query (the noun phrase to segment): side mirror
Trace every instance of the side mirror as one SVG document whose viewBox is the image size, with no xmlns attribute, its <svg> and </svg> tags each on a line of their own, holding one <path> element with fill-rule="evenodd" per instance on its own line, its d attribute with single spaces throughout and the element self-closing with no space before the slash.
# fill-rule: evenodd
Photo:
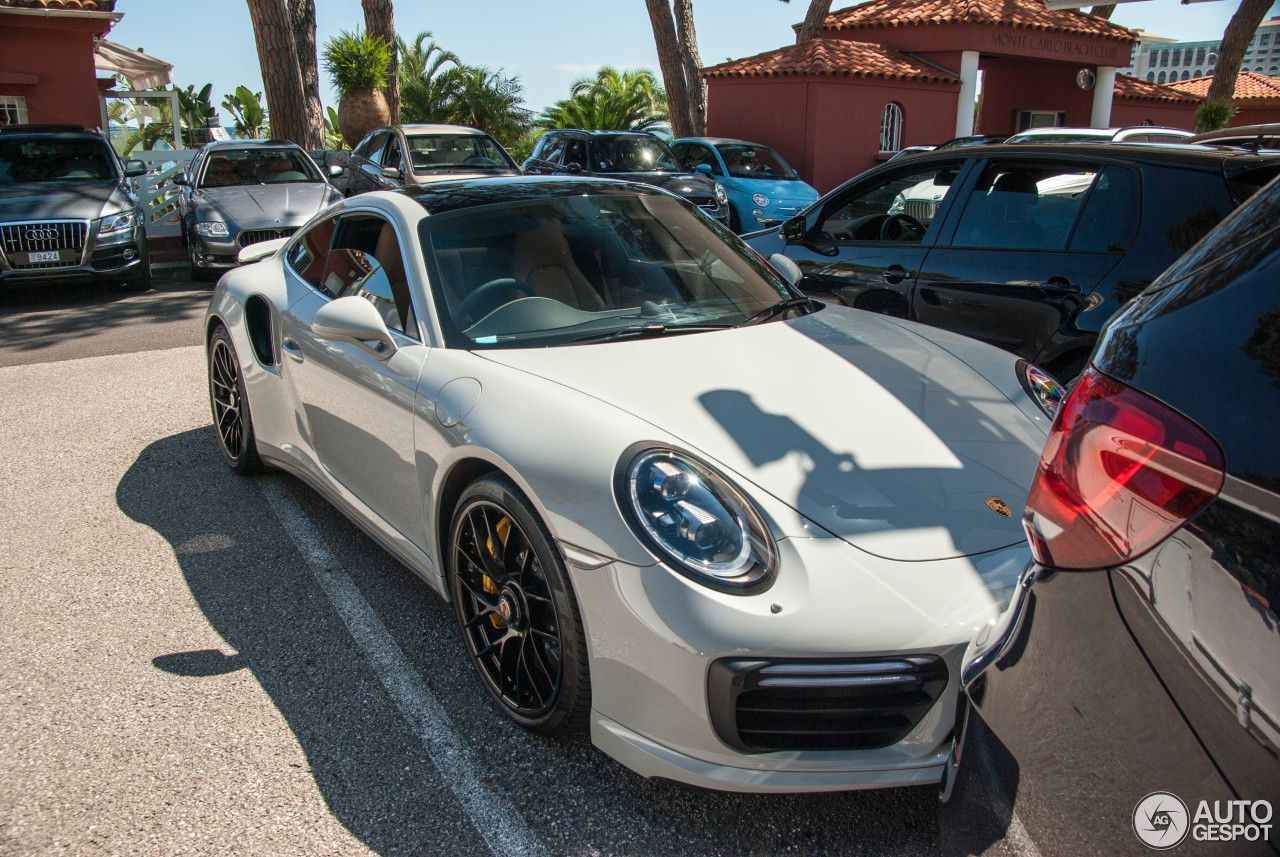
<svg viewBox="0 0 1280 857">
<path fill-rule="evenodd" d="M 783 239 L 788 242 L 800 242 L 804 240 L 807 233 L 807 221 L 803 215 L 798 215 L 785 221 L 782 225 L 780 230 L 780 234 Z"/>
<path fill-rule="evenodd" d="M 327 168 L 327 175 L 332 178 L 342 176 L 345 171 L 343 167 L 339 165 L 329 165 Z"/>
<path fill-rule="evenodd" d="M 124 163 L 124 175 L 127 177 L 138 177 L 146 174 L 148 170 L 147 166 L 142 160 L 129 160 Z"/>
<path fill-rule="evenodd" d="M 289 241 L 288 236 L 267 241 L 250 244 L 242 248 L 237 255 L 237 260 L 242 264 L 253 263 L 272 255 L 285 245 Z"/>
<path fill-rule="evenodd" d="M 700 163 L 693 168 L 695 172 L 708 176 L 713 175 L 712 167 L 708 164 L 704 163 Z"/>
<path fill-rule="evenodd" d="M 380 170 L 382 176 L 399 182 L 403 182 L 403 171 L 397 167 L 384 167 Z"/>
<path fill-rule="evenodd" d="M 397 349 L 382 317 L 369 301 L 359 296 L 353 295 L 333 300 L 319 309 L 314 316 L 310 329 L 320 338 L 351 343 L 381 360 L 388 360 Z"/>
<path fill-rule="evenodd" d="M 189 177 L 185 171 L 180 171 L 173 175 L 171 180 L 173 184 L 184 186 L 190 186 L 190 181 Z"/>
<path fill-rule="evenodd" d="M 793 260 L 780 254 L 774 254 L 767 258 L 768 262 L 788 284 L 794 288 L 798 288 L 803 277 L 803 273 L 798 264 Z"/>
<path fill-rule="evenodd" d="M 576 162 L 570 162 L 565 167 L 566 172 L 572 175 L 577 175 L 583 172 L 582 166 Z"/>
</svg>

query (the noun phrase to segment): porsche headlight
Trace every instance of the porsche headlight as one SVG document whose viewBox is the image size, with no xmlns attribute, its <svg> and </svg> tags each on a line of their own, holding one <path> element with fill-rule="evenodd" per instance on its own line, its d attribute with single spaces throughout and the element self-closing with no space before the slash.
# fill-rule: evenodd
<svg viewBox="0 0 1280 857">
<path fill-rule="evenodd" d="M 1037 403 L 1042 410 L 1051 418 L 1055 417 L 1059 406 L 1065 395 L 1065 388 L 1052 375 L 1036 366 L 1025 361 L 1019 360 L 1016 369 L 1020 382 L 1024 389 Z"/>
<path fill-rule="evenodd" d="M 220 221 L 212 221 L 208 222 L 199 222 L 195 224 L 194 232 L 203 237 L 229 237 L 229 232 L 225 223 Z"/>
<path fill-rule="evenodd" d="M 714 196 L 718 204 L 722 206 L 726 204 L 728 200 L 727 193 L 722 184 L 716 182 L 714 185 Z"/>
<path fill-rule="evenodd" d="M 136 223 L 136 214 L 132 211 L 125 211 L 99 218 L 99 234 L 108 234 L 132 229 Z"/>
<path fill-rule="evenodd" d="M 759 590 L 770 582 L 777 564 L 777 548 L 759 513 L 741 491 L 709 467 L 684 454 L 669 449 L 649 448 L 634 455 L 619 471 L 618 501 L 638 535 L 676 570 L 713 589 L 740 594 Z"/>
</svg>

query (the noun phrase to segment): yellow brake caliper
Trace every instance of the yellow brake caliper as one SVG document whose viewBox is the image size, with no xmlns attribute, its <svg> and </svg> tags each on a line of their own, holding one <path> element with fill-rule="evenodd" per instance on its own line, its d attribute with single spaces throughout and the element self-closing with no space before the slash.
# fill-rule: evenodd
<svg viewBox="0 0 1280 857">
<path fill-rule="evenodd" d="M 487 538 L 485 545 L 491 556 L 496 560 L 501 561 L 501 549 L 508 537 L 512 525 L 509 517 L 503 517 L 494 528 L 500 543 L 496 546 L 492 537 Z M 488 575 L 481 572 L 482 588 L 485 593 L 494 596 L 498 595 L 498 588 L 495 581 Z M 506 626 L 501 616 L 495 612 L 490 618 L 492 626 L 499 630 Z"/>
</svg>

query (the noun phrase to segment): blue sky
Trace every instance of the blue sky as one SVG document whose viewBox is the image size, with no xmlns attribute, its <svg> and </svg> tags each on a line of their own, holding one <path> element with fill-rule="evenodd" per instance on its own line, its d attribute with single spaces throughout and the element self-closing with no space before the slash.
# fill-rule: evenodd
<svg viewBox="0 0 1280 857">
<path fill-rule="evenodd" d="M 483 3 L 403 0 L 395 8 L 396 31 L 409 40 L 424 29 L 469 64 L 500 68 L 521 79 L 529 107 L 537 111 L 567 96 L 570 83 L 604 65 L 658 68 L 645 2 L 641 0 L 558 0 L 535 4 L 522 0 L 487 0 Z M 177 85 L 212 83 L 215 104 L 241 84 L 260 92 L 262 85 L 247 4 L 242 0 L 120 0 L 115 9 L 125 15 L 108 38 L 173 63 Z M 790 25 L 803 19 L 808 0 L 694 0 L 694 11 L 702 60 L 708 65 L 777 48 L 795 41 Z M 1184 40 L 1219 38 L 1238 5 L 1237 0 L 1219 0 L 1182 5 L 1176 0 L 1148 0 L 1120 4 L 1112 19 L 1117 23 Z M 364 26 L 360 0 L 316 0 L 319 45 L 340 31 Z M 323 101 L 336 108 L 336 99 L 321 68 Z M 1280 2 L 1267 15 L 1280 14 Z M 850 5 L 836 0 L 833 9 Z"/>
</svg>

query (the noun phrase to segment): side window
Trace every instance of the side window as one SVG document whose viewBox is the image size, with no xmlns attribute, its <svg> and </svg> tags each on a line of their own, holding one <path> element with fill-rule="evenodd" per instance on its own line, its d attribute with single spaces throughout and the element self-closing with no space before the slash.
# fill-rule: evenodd
<svg viewBox="0 0 1280 857">
<path fill-rule="evenodd" d="M 567 166 L 572 163 L 576 163 L 581 167 L 585 168 L 587 164 L 586 146 L 585 141 L 579 140 L 567 140 L 564 147 L 563 163 Z"/>
<path fill-rule="evenodd" d="M 555 164 L 560 163 L 560 157 L 565 147 L 565 139 L 562 137 L 555 137 L 547 142 L 546 146 L 540 157 L 544 161 Z"/>
<path fill-rule="evenodd" d="M 964 161 L 957 161 L 896 173 L 874 187 L 858 186 L 833 201 L 825 211 L 820 229 L 823 239 L 839 241 L 871 241 L 888 240 L 920 243 L 939 208 L 951 193 Z"/>
<path fill-rule="evenodd" d="M 388 327 L 415 339 L 421 339 L 409 290 L 402 249 L 392 225 L 378 216 L 362 214 L 352 214 L 337 218 L 337 229 L 325 262 L 322 277 L 323 290 L 338 297 L 357 296 L 365 298 L 379 311 Z"/>
<path fill-rule="evenodd" d="M 687 144 L 686 155 L 681 159 L 686 168 L 691 171 L 701 164 L 706 164 L 711 168 L 713 176 L 724 174 L 713 152 L 706 145 L 696 144 Z"/>
<path fill-rule="evenodd" d="M 356 150 L 356 154 L 360 156 L 376 162 L 379 154 L 385 144 L 388 134 L 384 131 L 380 131 L 367 138 Z"/>
<path fill-rule="evenodd" d="M 335 219 L 329 218 L 316 224 L 304 233 L 288 252 L 286 259 L 291 268 L 305 281 L 318 290 L 327 293 L 332 297 L 334 293 L 328 291 L 323 284 L 323 272 L 334 229 Z"/>
<path fill-rule="evenodd" d="M 400 143 L 396 137 L 392 135 L 382 154 L 381 164 L 385 168 L 389 168 L 400 169 L 402 162 L 402 153 Z"/>
<path fill-rule="evenodd" d="M 1078 165 L 1054 166 L 1023 163 L 994 162 L 987 167 L 967 200 L 953 240 L 953 246 L 1037 250 L 1064 250 L 1078 216 L 1098 174 L 1098 169 Z"/>
<path fill-rule="evenodd" d="M 1133 239 L 1140 219 L 1140 187 L 1137 173 L 1133 169 L 1117 166 L 1107 166 L 1102 171 L 1091 194 L 1085 202 L 1081 216 L 1069 243 L 1071 251 L 1100 252 L 1123 252 Z"/>
<path fill-rule="evenodd" d="M 687 157 L 690 147 L 693 145 L 689 143 L 675 143 L 670 148 L 680 164 L 688 169 L 692 169 L 692 165 L 688 163 Z"/>
</svg>

